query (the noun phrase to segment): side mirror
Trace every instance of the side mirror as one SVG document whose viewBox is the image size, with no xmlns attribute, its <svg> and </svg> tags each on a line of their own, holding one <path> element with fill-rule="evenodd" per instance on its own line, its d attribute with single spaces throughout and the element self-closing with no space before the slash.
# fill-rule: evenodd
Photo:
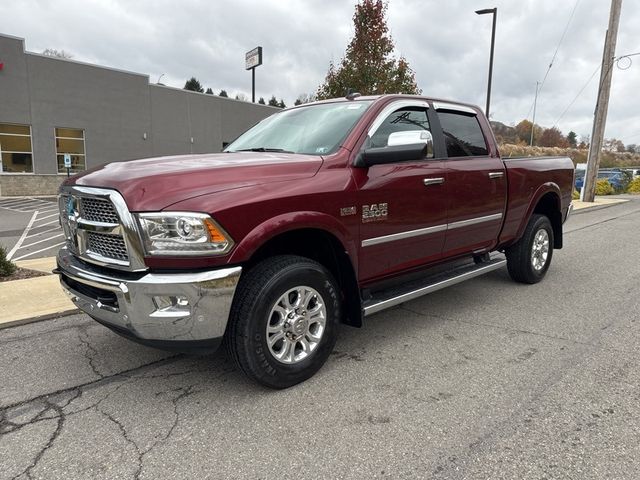
<svg viewBox="0 0 640 480">
<path fill-rule="evenodd" d="M 421 143 L 429 145 L 433 143 L 433 139 L 431 133 L 425 130 L 414 130 L 412 131 L 408 131 L 394 132 L 389 135 L 387 143 L 388 146 L 408 145 Z"/>
<path fill-rule="evenodd" d="M 423 158 L 427 155 L 428 145 L 424 143 L 412 143 L 414 144 L 397 145 L 393 146 L 370 148 L 359 153 L 353 166 L 365 168 L 373 165 L 391 163 L 414 160 L 419 160 Z"/>
</svg>

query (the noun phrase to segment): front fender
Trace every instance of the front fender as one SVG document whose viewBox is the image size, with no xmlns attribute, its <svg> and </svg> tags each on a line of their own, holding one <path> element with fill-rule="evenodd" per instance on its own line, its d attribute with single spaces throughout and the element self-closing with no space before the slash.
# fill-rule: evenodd
<svg viewBox="0 0 640 480">
<path fill-rule="evenodd" d="M 228 263 L 237 264 L 247 261 L 262 245 L 278 235 L 291 231 L 303 229 L 316 229 L 325 231 L 333 235 L 339 240 L 346 250 L 353 262 L 357 263 L 357 243 L 346 227 L 334 217 L 325 213 L 314 211 L 298 211 L 283 214 L 270 218 L 257 226 L 249 232 L 235 248 Z"/>
</svg>

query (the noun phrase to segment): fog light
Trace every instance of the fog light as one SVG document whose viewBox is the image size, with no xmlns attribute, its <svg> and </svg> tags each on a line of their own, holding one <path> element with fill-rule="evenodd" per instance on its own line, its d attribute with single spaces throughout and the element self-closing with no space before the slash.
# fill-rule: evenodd
<svg viewBox="0 0 640 480">
<path fill-rule="evenodd" d="M 165 316 L 180 317 L 190 315 L 189 302 L 188 297 L 181 295 L 172 295 L 174 296 L 166 295 L 160 296 L 153 296 L 152 299 L 157 310 L 150 315 L 153 316 Z"/>
</svg>

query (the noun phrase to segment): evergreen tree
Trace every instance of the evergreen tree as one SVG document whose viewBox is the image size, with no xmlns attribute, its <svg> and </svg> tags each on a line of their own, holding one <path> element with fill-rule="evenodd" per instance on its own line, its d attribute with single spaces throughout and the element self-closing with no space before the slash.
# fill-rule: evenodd
<svg viewBox="0 0 640 480">
<path fill-rule="evenodd" d="M 279 107 L 283 109 L 286 108 L 286 104 L 284 103 L 283 99 L 280 99 L 280 100 L 277 105 Z"/>
<path fill-rule="evenodd" d="M 213 91 L 210 87 L 208 88 L 207 89 L 205 93 L 208 94 L 213 95 Z"/>
<path fill-rule="evenodd" d="M 576 148 L 577 146 L 577 135 L 574 131 L 570 131 L 567 135 L 567 140 L 572 148 Z"/>
<path fill-rule="evenodd" d="M 228 95 L 226 91 L 227 90 L 222 89 L 219 94 L 220 97 L 227 97 L 228 99 Z"/>
<path fill-rule="evenodd" d="M 260 97 L 258 103 L 258 104 L 265 105 L 265 101 L 263 97 Z"/>
<path fill-rule="evenodd" d="M 350 88 L 364 95 L 391 93 L 421 94 L 421 90 L 417 86 L 414 73 L 405 58 L 401 57 L 397 60 L 393 57 L 394 43 L 389 33 L 385 17 L 387 4 L 381 0 L 362 0 L 356 5 L 353 18 L 355 33 L 346 50 L 345 55 L 337 67 L 331 61 L 324 83 L 317 89 L 317 98 L 322 99 L 345 96 Z"/>
<path fill-rule="evenodd" d="M 194 92 L 204 93 L 204 89 L 200 83 L 195 77 L 191 77 L 190 79 L 186 81 L 184 88 L 185 90 L 196 91 Z"/>
<path fill-rule="evenodd" d="M 278 107 L 279 105 L 279 104 L 275 96 L 276 95 L 272 95 L 271 99 L 268 101 L 268 105 L 271 106 Z"/>
<path fill-rule="evenodd" d="M 298 106 L 302 104 L 302 102 L 300 98 L 299 98 L 295 100 L 294 105 L 294 106 Z"/>
</svg>

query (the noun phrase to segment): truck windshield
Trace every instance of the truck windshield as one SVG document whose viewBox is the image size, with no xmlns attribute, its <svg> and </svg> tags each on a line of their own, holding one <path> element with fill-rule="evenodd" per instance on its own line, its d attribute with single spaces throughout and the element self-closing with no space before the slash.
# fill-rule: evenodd
<svg viewBox="0 0 640 480">
<path fill-rule="evenodd" d="M 318 155 L 326 155 L 335 152 L 350 131 L 372 102 L 368 101 L 351 101 L 311 105 L 284 111 L 273 115 L 265 119 L 243 134 L 223 151 L 227 152 L 250 151 L 270 151 Z"/>
</svg>

